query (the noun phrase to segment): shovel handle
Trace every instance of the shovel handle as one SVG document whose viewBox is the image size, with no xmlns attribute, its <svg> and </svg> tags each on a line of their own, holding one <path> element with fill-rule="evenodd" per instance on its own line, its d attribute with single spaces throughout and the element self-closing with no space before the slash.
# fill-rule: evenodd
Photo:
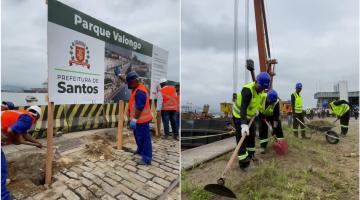
<svg viewBox="0 0 360 200">
<path fill-rule="evenodd" d="M 20 143 L 22 144 L 30 146 L 35 146 L 36 147 L 38 146 L 34 143 L 28 142 L 24 142 L 26 143 Z M 41 146 L 47 148 L 47 146 L 45 145 L 43 145 Z"/>
<path fill-rule="evenodd" d="M 235 159 L 238 152 L 242 144 L 246 137 L 247 136 L 242 136 L 235 149 L 232 154 L 230 159 L 227 164 L 221 175 L 221 178 L 224 178 L 225 173 L 227 172 Z M 253 122 L 255 118 L 255 115 L 250 121 L 248 125 L 250 127 Z"/>
<path fill-rule="evenodd" d="M 301 123 L 301 119 L 300 121 L 296 116 L 295 119 L 304 126 L 306 126 L 302 121 Z"/>
<path fill-rule="evenodd" d="M 274 136 L 275 141 L 277 141 L 277 137 L 276 136 L 273 132 L 273 129 L 270 123 L 265 119 L 263 119 L 264 121 L 267 125 L 270 130 L 270 133 L 271 131 L 273 138 Z"/>
</svg>

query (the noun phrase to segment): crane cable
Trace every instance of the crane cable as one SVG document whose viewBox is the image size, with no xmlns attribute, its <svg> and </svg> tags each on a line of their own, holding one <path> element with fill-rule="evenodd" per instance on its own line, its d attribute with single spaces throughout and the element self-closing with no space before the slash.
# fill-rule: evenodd
<svg viewBox="0 0 360 200">
<path fill-rule="evenodd" d="M 249 76 L 249 72 L 246 67 L 246 60 L 250 59 L 249 58 L 249 0 L 245 0 L 245 32 L 245 82 L 244 84 L 248 83 Z"/>
</svg>

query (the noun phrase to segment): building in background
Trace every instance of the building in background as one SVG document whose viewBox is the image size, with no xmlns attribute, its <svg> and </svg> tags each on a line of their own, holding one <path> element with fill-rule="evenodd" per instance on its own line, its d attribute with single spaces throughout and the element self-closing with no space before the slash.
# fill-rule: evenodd
<svg viewBox="0 0 360 200">
<path fill-rule="evenodd" d="M 343 99 L 341 100 L 346 100 L 354 107 L 358 107 L 359 105 L 359 91 L 348 91 L 348 88 L 347 81 L 341 81 L 334 85 L 334 91 L 332 92 L 317 92 L 314 94 L 314 98 L 317 99 L 317 107 L 322 107 L 323 102 L 330 102 L 336 100 Z"/>
</svg>

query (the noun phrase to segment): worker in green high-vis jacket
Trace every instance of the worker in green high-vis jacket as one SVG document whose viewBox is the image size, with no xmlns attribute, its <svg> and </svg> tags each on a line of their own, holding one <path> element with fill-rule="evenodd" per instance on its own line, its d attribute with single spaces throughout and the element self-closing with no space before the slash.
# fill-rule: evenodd
<svg viewBox="0 0 360 200">
<path fill-rule="evenodd" d="M 237 144 L 240 141 L 241 137 L 245 137 L 243 144 L 240 148 L 238 152 L 239 166 L 241 170 L 247 171 L 251 161 L 254 157 L 255 151 L 255 144 L 256 126 L 253 122 L 249 127 L 249 123 L 253 117 L 255 117 L 259 109 L 262 96 L 264 90 L 269 88 L 270 80 L 269 74 L 265 72 L 260 72 L 257 77 L 255 81 L 248 84 L 244 85 L 240 93 L 238 93 L 232 109 L 233 120 L 235 127 L 236 131 L 235 135 Z"/>
<path fill-rule="evenodd" d="M 329 107 L 332 112 L 336 115 L 336 117 L 340 119 L 341 133 L 342 136 L 346 136 L 347 132 L 348 132 L 350 116 L 351 105 L 346 101 L 344 100 L 336 100 L 338 101 L 333 101 L 329 104 L 326 102 L 323 103 L 323 107 L 326 108 L 328 108 Z"/>
<path fill-rule="evenodd" d="M 304 139 L 309 139 L 309 137 L 306 137 L 305 132 L 305 126 L 303 108 L 303 104 L 302 97 L 300 94 L 300 93 L 302 89 L 302 85 L 301 83 L 297 83 L 295 88 L 296 90 L 291 96 L 291 104 L 293 112 L 293 132 L 296 138 L 297 136 L 298 138 L 298 129 L 300 124 L 301 136 Z"/>
</svg>

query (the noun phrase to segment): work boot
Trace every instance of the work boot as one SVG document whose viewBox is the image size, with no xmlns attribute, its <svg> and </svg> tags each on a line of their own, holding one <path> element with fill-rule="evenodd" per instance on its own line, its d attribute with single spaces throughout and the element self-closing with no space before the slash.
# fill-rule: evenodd
<svg viewBox="0 0 360 200">
<path fill-rule="evenodd" d="M 261 147 L 260 149 L 260 153 L 263 154 L 265 154 L 267 149 L 265 147 Z"/>
<path fill-rule="evenodd" d="M 177 135 L 173 135 L 173 139 L 177 141 L 179 140 Z"/>
<path fill-rule="evenodd" d="M 339 135 L 342 137 L 346 137 L 346 134 L 342 133 Z"/>
<path fill-rule="evenodd" d="M 165 135 L 164 134 L 163 139 L 168 139 L 168 136 L 170 135 Z"/>
<path fill-rule="evenodd" d="M 248 157 L 244 160 L 239 161 L 239 166 L 242 171 L 246 172 L 250 164 L 251 159 L 252 158 Z"/>
<path fill-rule="evenodd" d="M 137 162 L 137 165 L 151 165 L 151 162 L 147 163 L 145 162 L 141 159 L 140 158 Z"/>
<path fill-rule="evenodd" d="M 240 169 L 244 172 L 247 172 L 249 168 L 250 164 L 250 162 L 244 163 L 240 163 L 239 161 L 239 165 Z"/>
</svg>

